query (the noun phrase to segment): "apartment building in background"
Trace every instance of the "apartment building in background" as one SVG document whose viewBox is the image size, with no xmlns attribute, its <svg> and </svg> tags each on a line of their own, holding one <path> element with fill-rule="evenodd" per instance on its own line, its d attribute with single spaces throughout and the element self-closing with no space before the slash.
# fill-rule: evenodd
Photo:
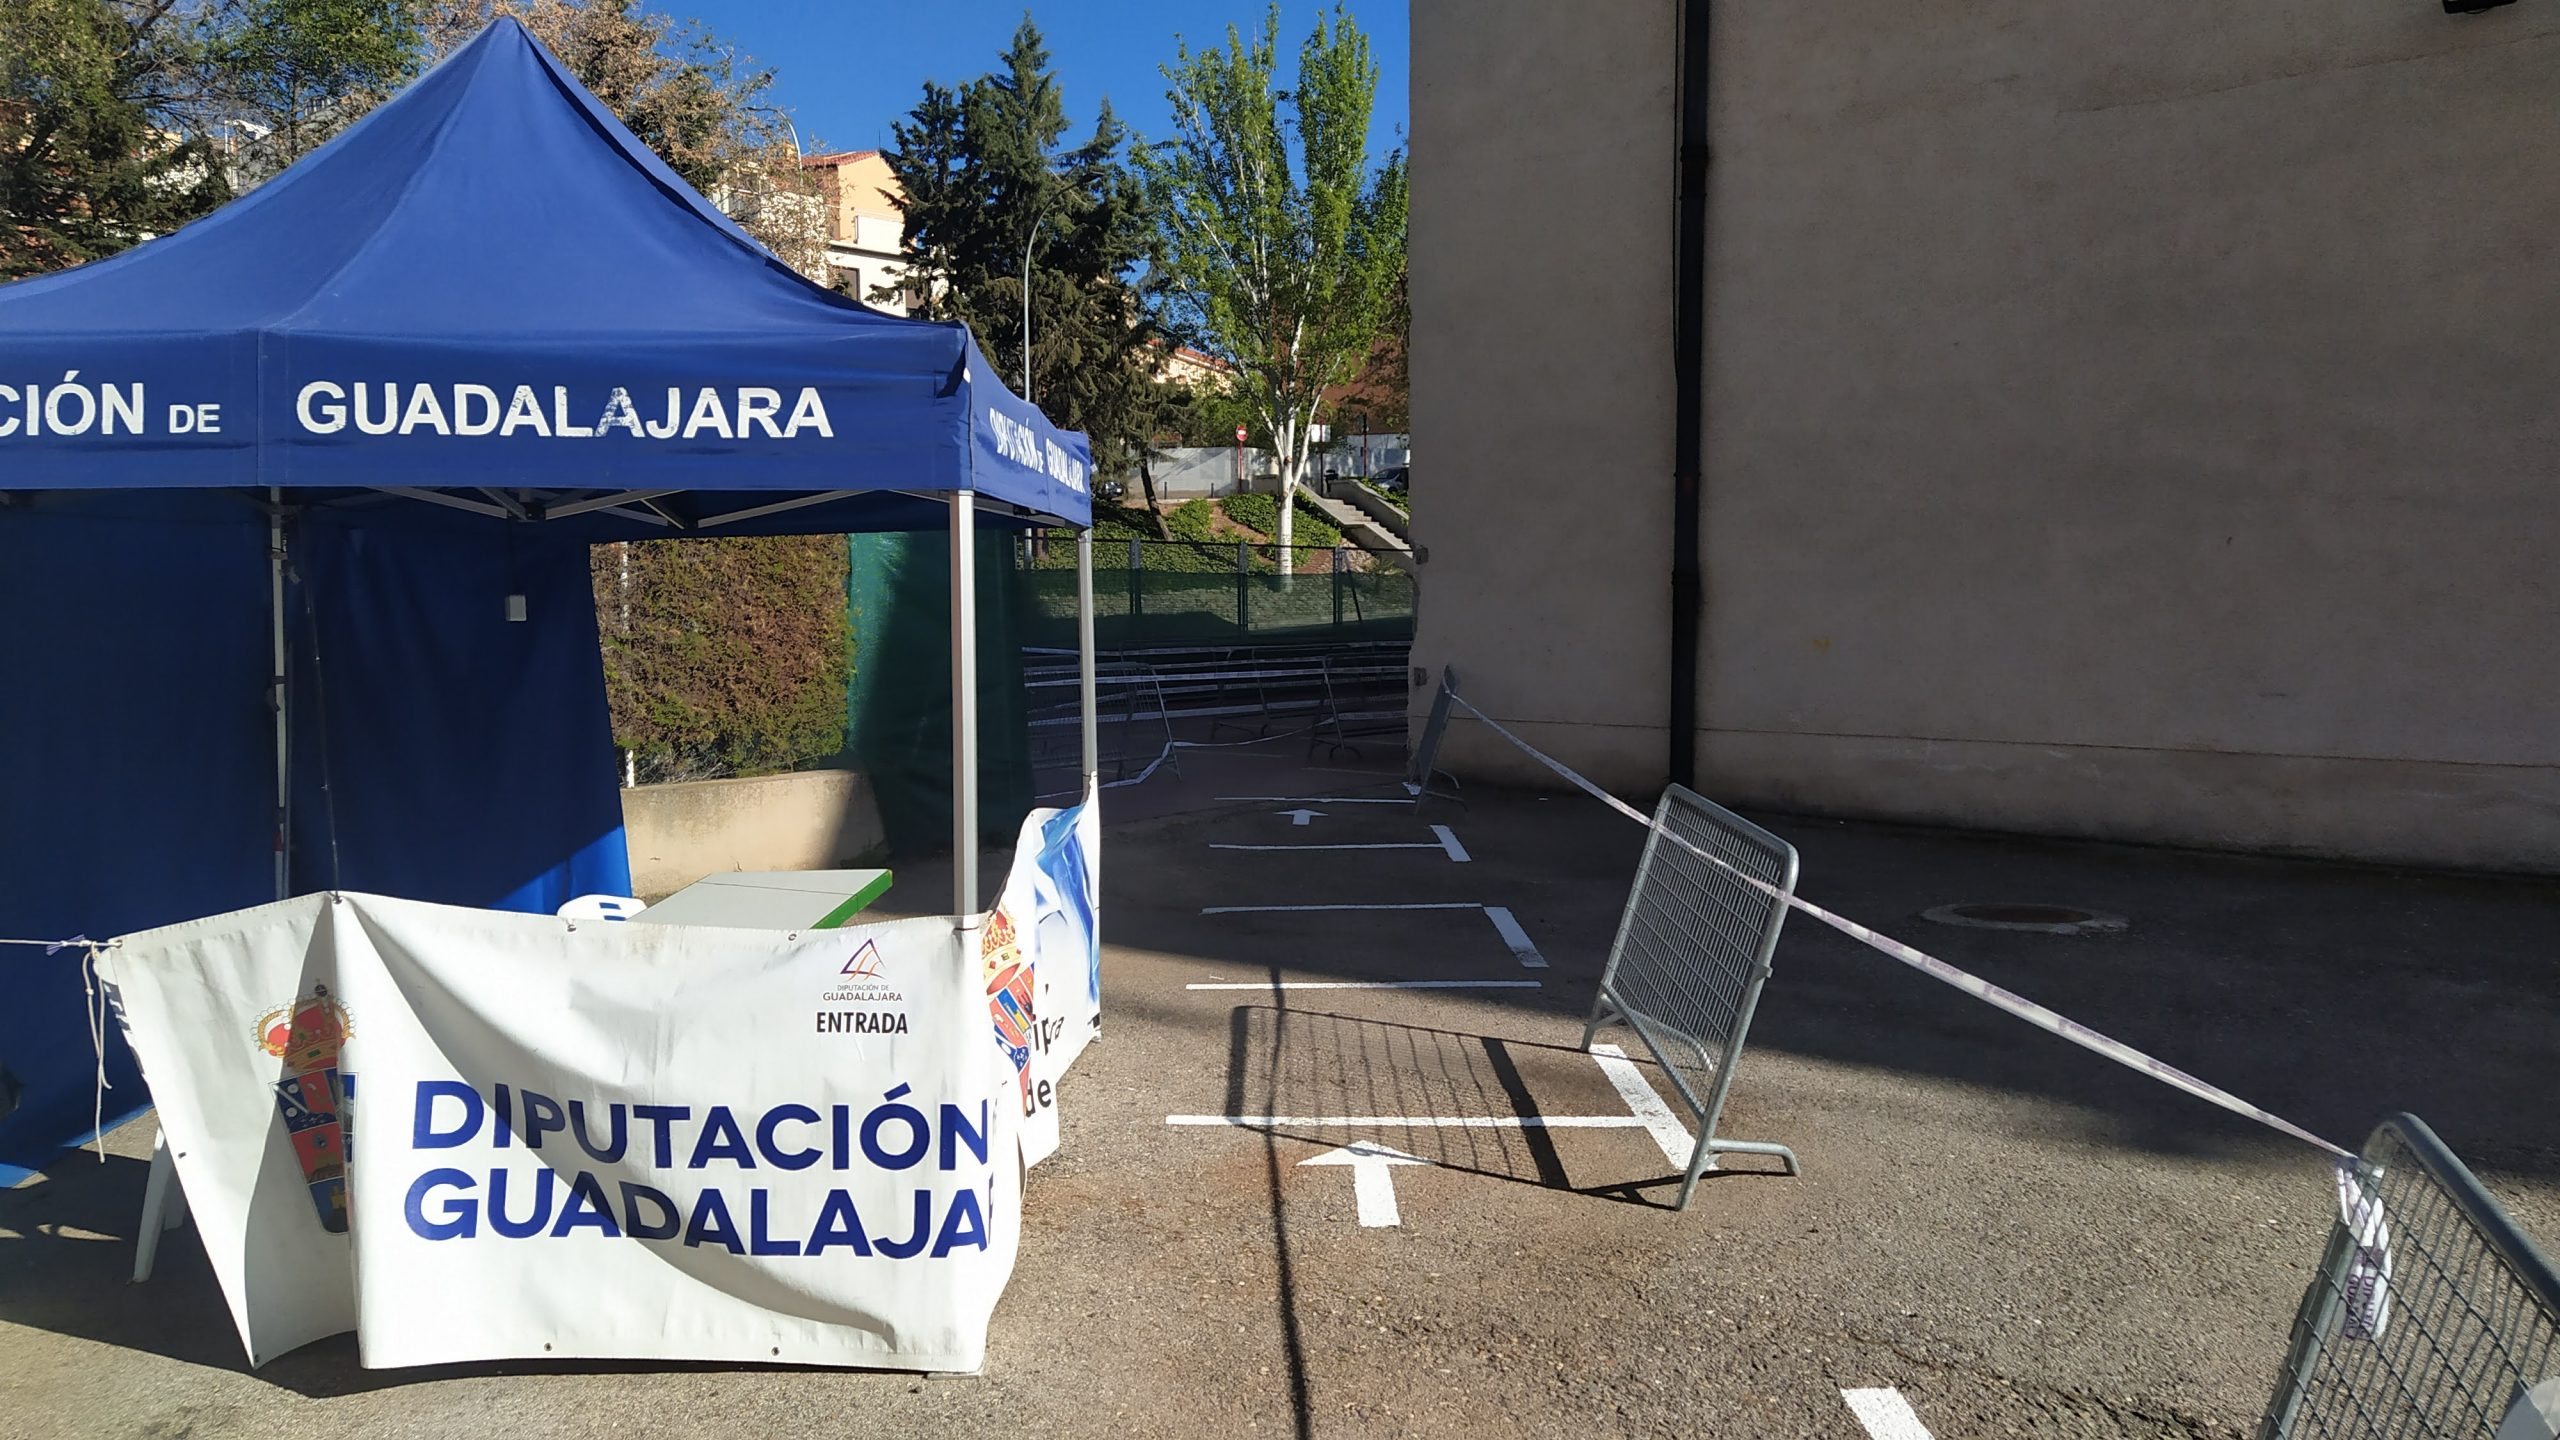
<svg viewBox="0 0 2560 1440">
<path fill-rule="evenodd" d="M 836 288 L 846 290 L 875 308 L 902 315 L 910 309 L 901 250 L 904 217 L 896 204 L 902 190 L 883 153 L 875 149 L 805 157 L 801 165 L 816 178 L 827 225 L 827 260 Z"/>
</svg>

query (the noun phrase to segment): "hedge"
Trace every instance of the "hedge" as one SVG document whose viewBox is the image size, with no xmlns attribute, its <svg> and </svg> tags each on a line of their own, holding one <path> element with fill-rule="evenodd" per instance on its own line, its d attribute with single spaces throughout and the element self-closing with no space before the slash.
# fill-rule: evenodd
<svg viewBox="0 0 2560 1440">
<path fill-rule="evenodd" d="M 847 546 L 841 535 L 631 542 L 625 547 L 593 546 L 590 558 L 613 732 L 618 746 L 633 752 L 639 779 L 649 782 L 760 774 L 794 769 L 839 753 L 845 740 L 849 629 L 846 612 Z"/>
</svg>

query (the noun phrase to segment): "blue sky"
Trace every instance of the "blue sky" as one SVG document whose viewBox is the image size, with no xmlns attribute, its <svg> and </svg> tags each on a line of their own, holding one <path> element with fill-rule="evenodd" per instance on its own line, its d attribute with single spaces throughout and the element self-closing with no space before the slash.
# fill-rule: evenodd
<svg viewBox="0 0 2560 1440">
<path fill-rule="evenodd" d="M 699 19 L 742 54 L 777 72 L 777 100 L 790 109 L 804 144 L 840 150 L 878 148 L 889 141 L 889 125 L 912 109 L 926 79 L 954 85 L 990 70 L 1026 8 L 1019 0 L 669 0 L 656 0 L 656 8 Z M 1221 41 L 1230 23 L 1249 33 L 1266 11 L 1263 0 L 1053 0 L 1029 7 L 1047 42 L 1069 108 L 1071 142 L 1088 134 L 1099 102 L 1107 94 L 1121 118 L 1154 140 L 1167 137 L 1171 128 L 1159 66 L 1173 60 L 1177 33 L 1197 48 Z M 1371 141 L 1373 155 L 1400 143 L 1407 115 L 1408 26 L 1405 0 L 1367 0 L 1350 8 L 1371 42 L 1382 76 Z M 1284 69 L 1319 14 L 1309 0 L 1289 0 L 1280 7 Z"/>
</svg>

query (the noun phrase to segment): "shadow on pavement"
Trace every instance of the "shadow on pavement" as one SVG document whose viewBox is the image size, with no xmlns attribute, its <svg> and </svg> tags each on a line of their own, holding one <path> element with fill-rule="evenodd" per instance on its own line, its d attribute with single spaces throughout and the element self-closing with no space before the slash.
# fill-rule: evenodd
<svg viewBox="0 0 2560 1440">
<path fill-rule="evenodd" d="M 1270 1005 L 1243 1005 L 1231 1011 L 1226 1115 L 1252 1118 L 1237 1128 L 1329 1148 L 1356 1137 L 1376 1139 L 1439 1168 L 1649 1208 L 1669 1210 L 1683 1176 L 1674 1172 L 1620 1176 L 1578 1185 L 1570 1176 L 1536 1099 L 1521 1073 L 1515 1050 L 1581 1058 L 1576 1047 Z M 1483 1126 L 1367 1124 L 1352 1128 L 1303 1123 L 1311 1118 L 1334 1117 L 1520 1117 L 1522 1125 Z M 1710 1172 L 1709 1178 L 1757 1173 L 1747 1170 Z"/>
<path fill-rule="evenodd" d="M 0 1321 L 235 1374 L 252 1374 L 210 1263 L 192 1223 L 164 1235 L 151 1281 L 133 1284 L 134 1244 L 149 1167 L 147 1158 L 111 1153 L 102 1160 L 83 1152 L 54 1161 L 43 1182 L 0 1192 Z M 464 1376 L 842 1373 L 837 1368 L 670 1361 L 506 1361 L 376 1370 L 363 1369 L 353 1334 L 323 1339 L 277 1357 L 255 1372 L 259 1379 L 313 1400 L 425 1385 Z M 115 1137 L 119 1145 L 127 1136 L 149 1132 L 140 1123 Z"/>
</svg>

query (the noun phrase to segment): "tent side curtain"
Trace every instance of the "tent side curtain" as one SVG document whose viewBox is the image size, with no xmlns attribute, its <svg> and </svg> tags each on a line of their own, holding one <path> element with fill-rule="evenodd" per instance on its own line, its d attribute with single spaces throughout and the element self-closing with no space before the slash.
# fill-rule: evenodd
<svg viewBox="0 0 2560 1440">
<path fill-rule="evenodd" d="M 360 889 L 457 904 L 543 912 L 582 892 L 629 893 L 616 760 L 605 703 L 586 545 L 462 518 L 372 530 L 306 514 L 293 524 L 287 606 L 293 889 Z M 224 494 L 81 496 L 42 508 L 0 507 L 0 611 L 14 627 L 10 682 L 19 702 L 0 707 L 0 754 L 11 755 L 0 838 L 0 935 L 109 937 L 274 900 L 274 721 L 267 697 L 272 621 L 266 517 Z M 0 1007 L 0 1134 L 0 1186 L 12 1182 L 91 1128 L 94 1074 L 78 951 L 6 953 L 8 1004 Z M 110 1126 L 148 1103 L 113 1022 L 103 1027 Z M 509 595 L 526 597 L 526 621 L 510 621 Z"/>
<path fill-rule="evenodd" d="M 971 400 L 972 489 L 1085 529 L 1091 525 L 1092 448 L 1086 435 L 1054 427 L 1038 409 L 1006 388 L 971 336 L 967 345 Z"/>
</svg>

